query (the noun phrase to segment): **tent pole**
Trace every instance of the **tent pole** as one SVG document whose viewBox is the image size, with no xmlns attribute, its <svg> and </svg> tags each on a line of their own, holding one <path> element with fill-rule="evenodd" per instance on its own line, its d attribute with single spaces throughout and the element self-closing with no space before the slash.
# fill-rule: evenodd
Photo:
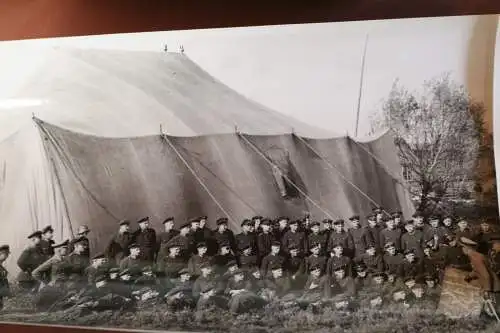
<svg viewBox="0 0 500 333">
<path fill-rule="evenodd" d="M 363 86 L 364 80 L 365 64 L 367 48 L 369 36 L 367 33 L 365 41 L 363 54 L 361 68 L 360 80 L 358 98 L 357 104 L 356 119 L 354 136 L 357 137 L 358 135 L 359 120 L 360 112 L 360 108 L 362 97 Z"/>
</svg>

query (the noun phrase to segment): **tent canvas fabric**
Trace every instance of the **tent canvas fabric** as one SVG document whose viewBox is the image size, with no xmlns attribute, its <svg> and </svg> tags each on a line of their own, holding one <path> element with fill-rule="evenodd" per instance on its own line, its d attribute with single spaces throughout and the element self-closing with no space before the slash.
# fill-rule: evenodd
<svg viewBox="0 0 500 333">
<path fill-rule="evenodd" d="M 50 224 L 54 227 L 56 239 L 61 240 L 72 237 L 80 224 L 90 226 L 91 251 L 101 251 L 117 229 L 119 219 L 137 220 L 148 215 L 158 231 L 165 216 L 174 216 L 178 224 L 193 216 L 208 215 L 210 226 L 214 226 L 215 218 L 227 215 L 232 229 L 237 233 L 242 219 L 255 215 L 300 217 L 309 211 L 314 219 L 345 218 L 355 214 L 368 214 L 376 203 L 388 211 L 401 210 L 407 218 L 414 211 L 407 192 L 401 182 L 401 169 L 391 133 L 387 132 L 368 141 L 358 142 L 348 137 L 336 137 L 326 131 L 309 126 L 265 108 L 245 98 L 209 76 L 184 55 L 136 52 L 58 50 L 50 60 L 57 59 L 62 66 L 42 69 L 44 76 L 36 75 L 19 96 L 45 99 L 49 102 L 32 112 L 12 112 L 11 124 L 0 135 L 0 243 L 8 243 L 12 249 L 12 255 L 7 264 L 11 277 L 15 275 L 17 258 L 27 243 L 27 235 Z M 166 98 L 153 116 L 138 104 L 134 115 L 132 108 L 122 111 L 122 98 L 131 99 L 131 104 L 140 103 L 128 95 L 116 95 L 114 86 L 107 95 L 106 89 L 114 84 L 123 85 L 124 91 L 141 89 L 145 95 L 151 87 L 151 95 L 141 99 L 158 101 L 161 91 L 171 91 L 173 104 Z M 82 58 L 87 65 L 94 58 L 100 69 L 98 77 L 89 78 L 87 71 L 68 67 Z M 94 82 L 104 82 L 99 97 L 82 92 Z M 166 78 L 172 76 L 172 67 L 179 76 L 193 77 L 180 83 Z M 151 60 L 149 67 L 131 67 L 135 56 L 137 62 Z M 164 126 L 175 122 L 174 115 L 178 115 L 184 127 Z M 197 100 L 198 114 L 187 101 L 191 98 Z M 120 117 L 122 112 L 132 116 L 130 121 Z M 148 72 L 152 77 L 144 80 L 142 71 Z M 124 74 L 118 74 L 123 60 Z M 184 104 L 175 105 L 177 100 L 185 100 Z M 200 93 L 193 95 L 189 86 Z M 240 103 L 244 112 L 237 112 Z M 235 132 L 234 122 L 241 131 Z M 283 190 L 290 196 L 284 199 Z"/>
</svg>

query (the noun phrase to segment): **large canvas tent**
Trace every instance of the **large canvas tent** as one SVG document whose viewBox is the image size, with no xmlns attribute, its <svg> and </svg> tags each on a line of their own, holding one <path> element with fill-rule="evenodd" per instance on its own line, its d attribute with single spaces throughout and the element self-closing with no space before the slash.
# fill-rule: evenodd
<svg viewBox="0 0 500 333">
<path fill-rule="evenodd" d="M 315 219 L 347 217 L 355 213 L 365 215 L 376 205 L 381 205 L 389 211 L 399 209 L 407 216 L 413 212 L 409 196 L 401 182 L 401 169 L 391 134 L 387 132 L 369 140 L 358 141 L 307 125 L 249 100 L 215 79 L 183 54 L 154 52 L 53 49 L 44 64 L 12 98 L 37 102 L 30 107 L 18 107 L 0 111 L 0 243 L 8 243 L 13 250 L 7 266 L 14 275 L 19 252 L 26 246 L 28 234 L 49 224 L 54 226 L 57 241 L 72 237 L 78 226 L 84 224 L 90 226 L 91 251 L 102 250 L 122 219 L 136 220 L 145 216 L 151 217 L 153 227 L 159 229 L 165 216 L 174 216 L 178 222 L 194 216 L 207 215 L 212 226 L 216 217 L 227 216 L 233 229 L 238 232 L 241 219 L 255 215 L 298 217 L 309 211 Z"/>
</svg>

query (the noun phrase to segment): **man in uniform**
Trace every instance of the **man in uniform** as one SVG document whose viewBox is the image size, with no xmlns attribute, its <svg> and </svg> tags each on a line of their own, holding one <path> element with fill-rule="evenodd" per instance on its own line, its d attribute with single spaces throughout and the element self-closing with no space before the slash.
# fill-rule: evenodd
<svg viewBox="0 0 500 333">
<path fill-rule="evenodd" d="M 278 265 L 270 267 L 270 273 L 265 280 L 265 288 L 268 292 L 265 293 L 265 299 L 268 301 L 272 301 L 272 300 L 280 302 L 287 302 L 291 299 L 295 299 L 297 295 L 289 294 L 292 290 L 291 285 L 289 278 L 285 275 L 282 267 Z"/>
<path fill-rule="evenodd" d="M 250 247 L 255 254 L 257 253 L 257 236 L 251 231 L 252 227 L 252 221 L 248 219 L 244 219 L 241 225 L 243 231 L 236 235 L 236 247 L 239 254 L 245 248 Z"/>
<path fill-rule="evenodd" d="M 305 261 L 303 254 L 298 247 L 294 246 L 290 246 L 288 250 L 289 255 L 286 259 L 285 264 L 285 270 L 288 277 L 289 275 L 292 290 L 298 290 L 302 289 L 306 280 Z"/>
<path fill-rule="evenodd" d="M 384 245 L 385 253 L 383 257 L 384 267 L 384 271 L 388 276 L 393 275 L 397 277 L 403 277 L 403 260 L 404 258 L 402 254 L 398 253 L 395 246 L 393 242 L 389 242 Z"/>
<path fill-rule="evenodd" d="M 89 259 L 86 252 L 87 240 L 84 236 L 79 238 L 72 241 L 73 250 L 65 259 L 68 266 L 69 282 L 74 285 L 76 289 L 80 288 L 87 284 L 87 280 L 85 275 L 85 271 L 89 264 Z"/>
<path fill-rule="evenodd" d="M 423 234 L 420 230 L 416 230 L 413 219 L 406 221 L 405 228 L 407 232 L 403 234 L 401 239 L 402 251 L 405 252 L 412 250 L 416 257 L 421 258 L 423 257 L 423 247 L 424 243 L 423 238 Z"/>
<path fill-rule="evenodd" d="M 215 255 L 217 251 L 217 246 L 216 242 L 214 238 L 214 232 L 206 225 L 208 218 L 207 216 L 203 216 L 199 217 L 199 227 L 198 232 L 203 235 L 203 239 L 207 245 L 208 249 L 208 250 L 207 254 L 211 256 Z"/>
<path fill-rule="evenodd" d="M 253 246 L 250 244 L 240 250 L 241 251 L 241 255 L 239 257 L 239 262 L 241 269 L 246 271 L 253 270 L 254 268 L 259 266 L 259 263 L 256 250 Z"/>
<path fill-rule="evenodd" d="M 261 266 L 261 272 L 262 276 L 266 277 L 270 271 L 271 266 L 272 267 L 279 267 L 283 268 L 285 263 L 286 258 L 285 257 L 281 255 L 281 245 L 278 241 L 274 241 L 276 242 L 273 242 L 271 248 L 271 252 L 262 259 Z"/>
<path fill-rule="evenodd" d="M 391 216 L 394 221 L 394 227 L 397 229 L 401 230 L 401 232 L 405 232 L 404 227 L 402 219 L 402 211 L 392 212 Z"/>
<path fill-rule="evenodd" d="M 413 278 L 420 282 L 423 275 L 422 259 L 415 257 L 415 253 L 411 248 L 404 253 L 404 257 L 402 267 L 402 273 L 404 278 Z"/>
<path fill-rule="evenodd" d="M 202 310 L 206 308 L 211 305 L 218 307 L 223 307 L 227 304 L 227 300 L 223 296 L 224 290 L 213 273 L 213 269 L 210 264 L 205 264 L 201 266 L 202 275 L 197 278 L 193 285 L 193 295 L 197 300 L 196 310 Z"/>
<path fill-rule="evenodd" d="M 369 243 L 366 249 L 366 253 L 358 259 L 358 261 L 362 261 L 365 265 L 369 273 L 378 272 L 382 272 L 384 267 L 383 259 L 381 254 L 377 253 L 376 246 L 374 243 Z"/>
<path fill-rule="evenodd" d="M 179 275 L 179 273 L 182 269 L 186 267 L 186 262 L 185 257 L 182 256 L 180 246 L 174 243 L 170 243 L 172 244 L 166 246 L 166 249 L 169 253 L 160 260 L 157 264 L 157 270 L 158 274 L 162 280 L 162 284 L 167 288 L 173 284 Z"/>
<path fill-rule="evenodd" d="M 354 258 L 362 256 L 366 250 L 366 234 L 364 229 L 360 225 L 360 220 L 358 215 L 354 215 L 350 219 L 352 226 L 348 231 L 353 242 L 354 253 L 353 254 Z"/>
<path fill-rule="evenodd" d="M 445 230 L 445 234 L 448 235 L 454 235 L 455 227 L 453 223 L 454 220 L 452 215 L 446 215 L 443 220 L 443 229 Z"/>
<path fill-rule="evenodd" d="M 330 234 L 332 230 L 332 226 L 333 220 L 331 219 L 324 219 L 322 222 L 322 228 L 321 233 L 324 234 L 327 241 L 327 244 L 330 237 Z M 325 245 L 327 245 L 326 243 Z M 326 247 L 325 248 L 326 250 Z"/>
<path fill-rule="evenodd" d="M 157 252 L 157 247 L 156 240 L 157 242 L 156 234 L 155 230 L 149 227 L 149 216 L 138 220 L 139 228 L 134 234 L 133 237 L 134 242 L 140 247 L 141 260 L 146 263 L 151 264 L 155 261 L 155 257 Z"/>
<path fill-rule="evenodd" d="M 357 291 L 355 282 L 353 278 L 348 275 L 348 271 L 347 267 L 339 266 L 334 269 L 332 276 L 331 286 L 330 286 L 333 304 L 336 310 L 340 310 L 343 311 L 353 309 Z"/>
<path fill-rule="evenodd" d="M 201 242 L 197 244 L 197 253 L 192 255 L 188 262 L 188 270 L 190 275 L 195 278 L 201 275 L 201 268 L 202 264 L 207 262 L 210 263 L 213 261 L 213 258 L 207 254 L 208 248 L 205 242 Z"/>
<path fill-rule="evenodd" d="M 395 247 L 397 251 L 401 251 L 401 242 L 402 232 L 401 228 L 396 226 L 394 216 L 386 220 L 386 227 L 380 233 L 380 246 L 384 246 L 388 243 L 392 243 Z"/>
<path fill-rule="evenodd" d="M 465 218 L 461 218 L 458 222 L 458 226 L 456 230 L 455 231 L 455 236 L 457 240 L 460 240 L 463 236 L 463 238 L 474 239 L 474 234 L 470 227 L 469 226 L 468 222 Z"/>
<path fill-rule="evenodd" d="M 232 273 L 225 290 L 225 293 L 229 298 L 228 306 L 231 313 L 236 314 L 247 312 L 252 309 L 258 308 L 264 305 L 266 302 L 252 291 L 252 285 L 250 279 L 246 276 L 246 272 L 236 268 Z"/>
<path fill-rule="evenodd" d="M 187 222 L 180 226 L 180 230 L 179 234 L 175 236 L 168 242 L 166 244 L 163 248 L 165 249 L 162 253 L 160 257 L 168 254 L 168 248 L 171 246 L 178 246 L 180 249 L 180 256 L 184 258 L 185 262 L 187 263 L 192 254 L 196 251 L 193 239 L 190 234 L 190 227 L 191 223 Z"/>
<path fill-rule="evenodd" d="M 313 306 L 317 306 L 324 302 L 331 297 L 331 286 L 330 281 L 328 276 L 324 274 L 324 268 L 318 265 L 316 266 L 310 266 L 310 273 L 307 281 L 306 282 L 302 296 L 298 299 L 298 303 L 301 308 L 305 309 L 312 305 Z"/>
<path fill-rule="evenodd" d="M 440 226 L 440 217 L 436 215 L 432 215 L 429 220 L 429 224 L 424 229 L 424 243 L 431 243 L 431 247 L 433 250 L 437 250 L 443 239 L 446 233 L 446 230 Z"/>
<path fill-rule="evenodd" d="M 310 245 L 315 244 L 320 244 L 321 249 L 319 254 L 323 256 L 327 254 L 326 253 L 327 241 L 328 243 L 327 235 L 323 233 L 321 233 L 320 227 L 320 223 L 316 221 L 313 221 L 310 225 L 311 232 L 309 234 L 307 238 L 307 249 Z"/>
<path fill-rule="evenodd" d="M 228 227 L 228 219 L 226 218 L 220 218 L 216 220 L 217 228 L 217 229 L 214 234 L 214 238 L 217 244 L 217 248 L 220 248 L 221 244 L 226 243 L 228 243 L 233 254 L 237 254 L 237 249 L 236 244 L 235 237 L 233 233 Z"/>
<path fill-rule="evenodd" d="M 40 246 L 43 254 L 44 255 L 46 260 L 50 258 L 54 255 L 54 250 L 53 246 L 55 243 L 53 240 L 54 232 L 53 227 L 49 225 L 42 229 L 42 237 L 40 242 Z"/>
<path fill-rule="evenodd" d="M 81 254 L 87 258 L 87 260 L 90 260 L 90 242 L 87 236 L 90 232 L 90 229 L 85 225 L 81 225 L 83 226 L 79 226 L 77 234 L 75 238 L 70 242 L 69 249 L 70 252 L 73 252 L 75 243 L 77 241 L 84 244 L 84 248 L 85 248 Z"/>
<path fill-rule="evenodd" d="M 191 277 L 191 275 L 188 270 L 185 268 L 179 271 L 179 281 L 176 282 L 175 286 L 171 289 L 165 294 L 164 298 L 170 311 L 176 311 L 181 310 L 185 308 L 194 308 L 196 305 L 196 299 L 193 293 L 193 283 Z"/>
<path fill-rule="evenodd" d="M 314 244 L 310 244 L 310 250 L 311 254 L 306 258 L 305 262 L 305 266 L 306 272 L 310 272 L 312 267 L 321 267 L 322 272 L 325 272 L 327 259 L 326 257 L 321 255 L 321 252 L 322 248 L 320 243 L 312 243 Z"/>
<path fill-rule="evenodd" d="M 110 268 L 108 261 L 106 257 L 103 253 L 98 253 L 93 256 L 91 262 L 89 266 L 85 268 L 85 275 L 87 279 L 89 285 L 95 284 L 97 277 L 103 275 L 111 274 L 112 268 L 116 272 L 117 278 L 120 271 L 118 267 Z"/>
<path fill-rule="evenodd" d="M 253 232 L 257 235 L 262 231 L 261 227 L 261 223 L 263 219 L 263 217 L 261 216 L 254 216 L 253 218 L 252 216 L 253 230 L 254 228 Z"/>
<path fill-rule="evenodd" d="M 129 246 L 132 240 L 132 236 L 129 231 L 130 227 L 130 222 L 127 220 L 120 220 L 119 223 L 119 229 L 117 233 L 109 242 L 105 250 L 105 254 L 111 264 L 115 265 L 119 265 L 121 260 L 129 255 Z"/>
<path fill-rule="evenodd" d="M 4 268 L 3 264 L 6 260 L 8 257 L 10 253 L 10 247 L 7 245 L 1 245 L 0 248 L 0 311 L 3 309 L 4 305 L 4 298 L 6 297 L 10 297 L 11 293 L 8 278 L 8 273 L 6 269 Z"/>
<path fill-rule="evenodd" d="M 371 282 L 370 277 L 367 270 L 365 264 L 362 262 L 358 262 L 360 263 L 356 263 L 355 268 L 356 275 L 354 280 L 355 284 L 356 290 L 361 290 L 364 288 L 369 286 Z"/>
<path fill-rule="evenodd" d="M 257 241 L 259 258 L 263 258 L 270 253 L 272 245 L 275 240 L 273 234 L 271 233 L 270 224 L 269 220 L 266 219 L 262 221 L 261 225 L 262 231 L 258 236 Z"/>
<path fill-rule="evenodd" d="M 350 235 L 344 228 L 344 219 L 339 219 L 333 222 L 333 229 L 329 237 L 327 249 L 328 252 L 331 252 L 334 246 L 341 244 L 346 256 L 352 257 L 353 253 L 350 251 L 354 249 L 353 245 L 353 241 Z"/>
<path fill-rule="evenodd" d="M 365 237 L 366 241 L 370 241 L 369 242 L 374 244 L 376 251 L 380 251 L 381 250 L 380 241 L 381 225 L 378 223 L 376 215 L 370 215 L 368 216 L 367 217 L 367 221 L 368 225 L 365 228 Z"/>
<path fill-rule="evenodd" d="M 31 242 L 29 246 L 23 251 L 18 259 L 17 264 L 21 271 L 18 276 L 17 279 L 20 288 L 27 291 L 32 290 L 37 286 L 36 280 L 32 276 L 32 272 L 40 265 L 46 260 L 42 252 L 40 245 L 42 231 L 36 231 L 27 237 Z"/>
<path fill-rule="evenodd" d="M 142 267 L 146 264 L 141 259 L 141 248 L 138 244 L 134 243 L 129 246 L 129 255 L 121 260 L 119 267 L 121 271 L 127 270 L 131 276 L 133 282 L 141 275 Z"/>
<path fill-rule="evenodd" d="M 352 267 L 352 260 L 348 257 L 344 255 L 344 250 L 341 244 L 337 244 L 333 246 L 333 247 L 330 253 L 330 257 L 328 259 L 326 272 L 328 276 L 332 277 L 337 268 L 342 267 L 345 272 L 348 276 L 352 276 L 353 272 Z"/>
<path fill-rule="evenodd" d="M 305 233 L 299 230 L 299 221 L 295 220 L 289 223 L 289 230 L 286 232 L 281 240 L 282 247 L 285 253 L 288 253 L 288 248 L 292 247 L 296 248 L 303 253 L 305 252 L 307 247 L 306 244 L 306 238 Z"/>
<path fill-rule="evenodd" d="M 63 300 L 69 290 L 66 287 L 66 283 L 68 279 L 68 267 L 66 259 L 68 254 L 69 240 L 52 245 L 54 251 L 58 251 L 54 255 L 39 266 L 32 272 L 32 275 L 40 284 L 39 292 L 35 300 L 35 305 L 38 311 L 46 312 Z M 46 276 L 50 276 L 50 280 L 48 283 L 45 279 Z"/>
<path fill-rule="evenodd" d="M 274 237 L 277 241 L 282 242 L 284 235 L 288 232 L 289 228 L 288 224 L 290 220 L 286 217 L 282 216 L 276 219 L 276 225 L 274 231 Z"/>
<path fill-rule="evenodd" d="M 161 233 L 159 233 L 157 241 L 158 249 L 157 260 L 160 260 L 162 256 L 166 255 L 165 245 L 169 243 L 170 240 L 178 235 L 179 235 L 179 231 L 174 229 L 174 227 L 175 221 L 173 217 L 168 217 L 162 222 L 164 229 Z M 199 229 L 197 232 L 199 233 Z"/>
</svg>

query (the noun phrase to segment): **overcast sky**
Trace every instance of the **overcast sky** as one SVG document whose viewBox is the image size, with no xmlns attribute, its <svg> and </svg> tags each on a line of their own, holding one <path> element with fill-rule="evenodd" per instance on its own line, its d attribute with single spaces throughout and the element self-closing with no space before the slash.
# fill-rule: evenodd
<svg viewBox="0 0 500 333">
<path fill-rule="evenodd" d="M 443 18 L 355 22 L 244 28 L 145 33 L 50 39 L 44 40 L 0 43 L 0 98 L 6 98 L 20 87 L 32 70 L 39 66 L 43 53 L 40 47 L 57 45 L 84 48 L 95 48 L 162 51 L 165 43 L 175 52 L 182 43 L 188 56 L 215 77 L 246 96 L 280 112 L 291 115 L 300 120 L 340 133 L 353 133 L 359 88 L 362 55 L 366 37 L 369 33 L 361 112 L 360 135 L 368 131 L 368 116 L 380 109 L 382 99 L 387 96 L 395 79 L 399 78 L 402 83 L 411 89 L 418 89 L 424 81 L 445 72 L 450 72 L 458 82 L 465 83 L 468 46 L 477 17 L 450 17 Z"/>
</svg>

